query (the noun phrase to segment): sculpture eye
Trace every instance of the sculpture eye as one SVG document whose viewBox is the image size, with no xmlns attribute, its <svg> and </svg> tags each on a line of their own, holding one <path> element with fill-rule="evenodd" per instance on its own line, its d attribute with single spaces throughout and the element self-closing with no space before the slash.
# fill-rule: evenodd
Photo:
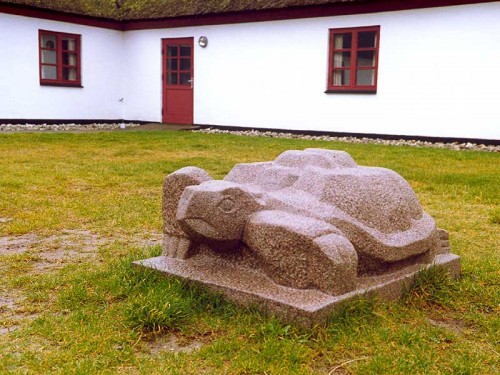
<svg viewBox="0 0 500 375">
<path fill-rule="evenodd" d="M 225 213 L 229 213 L 234 211 L 236 208 L 236 203 L 231 199 L 229 198 L 225 198 L 218 204 L 218 208 Z"/>
</svg>

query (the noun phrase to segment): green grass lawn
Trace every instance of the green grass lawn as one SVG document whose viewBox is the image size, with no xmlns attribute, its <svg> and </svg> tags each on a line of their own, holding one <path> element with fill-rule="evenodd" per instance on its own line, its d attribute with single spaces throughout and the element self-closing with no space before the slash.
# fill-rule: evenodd
<svg viewBox="0 0 500 375">
<path fill-rule="evenodd" d="M 198 374 L 202 373 L 253 374 L 348 374 L 494 374 L 500 372 L 500 154 L 419 148 L 198 134 L 186 132 L 129 132 L 42 134 L 0 134 L 0 239 L 8 240 L 36 238 L 18 252 L 0 248 L 0 373 L 72 374 L 117 373 Z M 210 293 L 130 266 L 130 261 L 160 254 L 160 246 L 147 246 L 143 243 L 161 232 L 161 187 L 165 175 L 190 164 L 204 168 L 215 178 L 222 178 L 235 163 L 271 160 L 286 149 L 306 149 L 310 146 L 348 151 L 358 164 L 387 167 L 398 172 L 413 186 L 423 206 L 450 235 L 452 251 L 461 256 L 463 276 L 458 282 L 449 281 L 439 272 L 430 272 L 400 301 L 392 304 L 374 300 L 355 302 L 333 316 L 328 326 L 309 329 L 288 325 L 250 309 L 239 308 Z M 56 257 L 68 243 L 57 238 L 63 233 L 83 233 L 87 239 L 77 238 L 63 257 Z"/>
</svg>

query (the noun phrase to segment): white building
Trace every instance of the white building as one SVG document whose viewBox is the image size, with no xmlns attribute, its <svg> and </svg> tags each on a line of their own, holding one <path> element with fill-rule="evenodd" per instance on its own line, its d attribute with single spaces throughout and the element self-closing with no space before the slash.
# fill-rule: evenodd
<svg viewBox="0 0 500 375">
<path fill-rule="evenodd" d="M 147 121 L 258 128 L 332 132 L 500 140 L 500 92 L 500 2 L 456 1 L 414 1 L 372 0 L 288 1 L 306 5 L 279 7 L 271 4 L 263 9 L 232 9 L 209 13 L 197 12 L 182 14 L 159 13 L 146 19 L 119 17 L 99 18 L 85 14 L 66 13 L 53 6 L 46 9 L 16 4 L 29 2 L 0 0 L 0 122 L 47 120 Z"/>
</svg>

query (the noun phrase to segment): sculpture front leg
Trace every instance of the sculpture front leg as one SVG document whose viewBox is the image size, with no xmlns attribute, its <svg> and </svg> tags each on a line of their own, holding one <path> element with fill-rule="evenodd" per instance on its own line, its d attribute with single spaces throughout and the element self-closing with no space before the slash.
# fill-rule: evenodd
<svg viewBox="0 0 500 375">
<path fill-rule="evenodd" d="M 351 243 L 334 226 L 319 220 L 280 211 L 267 211 L 258 212 L 251 216 L 245 229 L 243 241 L 256 255 L 260 260 L 267 275 L 277 283 L 286 286 L 302 289 L 317 289 L 332 295 L 340 295 L 355 289 L 357 274 L 357 254 Z"/>
</svg>

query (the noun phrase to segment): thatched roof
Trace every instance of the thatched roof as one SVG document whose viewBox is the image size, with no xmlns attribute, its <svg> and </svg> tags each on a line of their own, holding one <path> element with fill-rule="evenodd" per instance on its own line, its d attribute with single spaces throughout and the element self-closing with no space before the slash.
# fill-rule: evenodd
<svg viewBox="0 0 500 375">
<path fill-rule="evenodd" d="M 23 5 L 36 8 L 52 10 L 67 13 L 81 15 L 114 19 L 118 18 L 117 8 L 114 0 L 74 0 L 70 1 L 60 0 L 0 0 L 0 3 L 5 3 Z"/>
<path fill-rule="evenodd" d="M 120 20 L 153 19 L 227 13 L 279 9 L 317 5 L 324 5 L 337 3 L 371 1 L 369 0 L 253 0 L 73 0 L 69 1 L 65 0 L 0 0 L 0 3 L 6 3 L 17 4 L 39 8 L 53 10 L 67 13 Z"/>
</svg>

